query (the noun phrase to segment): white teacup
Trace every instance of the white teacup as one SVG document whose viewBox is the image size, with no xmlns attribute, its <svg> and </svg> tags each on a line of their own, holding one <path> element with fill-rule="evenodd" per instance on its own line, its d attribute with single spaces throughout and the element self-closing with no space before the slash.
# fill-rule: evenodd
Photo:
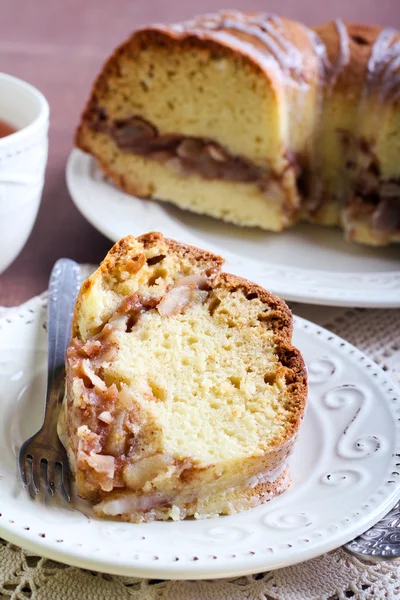
<svg viewBox="0 0 400 600">
<path fill-rule="evenodd" d="M 0 139 L 0 273 L 4 271 L 18 255 L 29 237 L 37 215 L 42 193 L 45 169 L 47 161 L 48 143 L 49 106 L 44 96 L 35 88 L 26 82 L 4 73 L 0 73 L 0 120 L 5 121 L 17 130 L 13 133 Z"/>
</svg>

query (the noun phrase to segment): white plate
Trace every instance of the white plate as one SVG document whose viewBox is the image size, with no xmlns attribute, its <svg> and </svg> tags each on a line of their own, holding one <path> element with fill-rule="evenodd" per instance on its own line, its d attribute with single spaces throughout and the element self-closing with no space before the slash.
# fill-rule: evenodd
<svg viewBox="0 0 400 600">
<path fill-rule="evenodd" d="M 160 231 L 167 236 L 221 253 L 227 260 L 226 270 L 254 281 L 288 300 L 327 305 L 369 307 L 400 307 L 400 247 L 378 248 L 363 247 L 345 242 L 341 231 L 312 225 L 301 225 L 279 234 L 270 233 L 254 228 L 239 228 L 220 221 L 181 210 L 169 204 L 139 199 L 125 194 L 104 178 L 94 159 L 75 148 L 69 158 L 67 166 L 67 182 L 70 193 L 77 207 L 91 224 L 114 242 L 129 234 L 137 235 L 150 231 Z"/>
<path fill-rule="evenodd" d="M 273 569 L 303 561 L 339 546 L 361 533 L 383 516 L 397 500 L 400 490 L 400 392 L 382 371 L 356 349 L 327 331 L 301 319 L 296 320 L 294 341 L 303 352 L 308 365 L 310 380 L 310 395 L 308 409 L 290 464 L 293 481 L 289 490 L 265 505 L 238 515 L 203 521 L 163 522 L 138 525 L 99 520 L 85 509 L 86 515 L 68 507 L 32 501 L 18 483 L 16 473 L 16 452 L 22 441 L 35 432 L 41 423 L 46 373 L 46 334 L 43 326 L 46 316 L 43 302 L 37 297 L 22 307 L 6 312 L 0 323 L 0 536 L 41 555 L 85 568 L 119 574 L 158 578 L 209 578 L 244 574 Z"/>
</svg>

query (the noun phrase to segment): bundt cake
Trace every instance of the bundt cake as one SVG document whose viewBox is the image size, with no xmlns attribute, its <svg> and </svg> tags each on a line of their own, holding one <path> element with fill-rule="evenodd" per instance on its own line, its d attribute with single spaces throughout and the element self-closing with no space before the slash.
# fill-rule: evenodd
<svg viewBox="0 0 400 600">
<path fill-rule="evenodd" d="M 97 79 L 76 135 L 76 146 L 96 157 L 105 174 L 124 190 L 137 196 L 173 202 L 181 207 L 238 224 L 279 231 L 301 220 L 343 227 L 347 239 L 374 245 L 400 241 L 400 36 L 396 31 L 368 25 L 346 24 L 339 20 L 311 30 L 297 22 L 267 14 L 245 14 L 234 11 L 224 11 L 181 24 L 152 26 L 137 31 L 113 53 Z"/>
<path fill-rule="evenodd" d="M 59 435 L 67 449 L 71 468 L 76 480 L 78 494 L 91 502 L 97 515 L 137 522 L 230 514 L 257 506 L 285 490 L 289 483 L 287 457 L 294 443 L 304 414 L 307 392 L 306 370 L 300 352 L 291 345 L 292 316 L 284 302 L 253 283 L 221 271 L 223 259 L 208 252 L 172 241 L 157 233 L 151 233 L 137 238 L 128 236 L 115 245 L 99 268 L 82 286 L 74 311 L 73 334 L 66 360 L 66 393 L 59 421 Z"/>
</svg>

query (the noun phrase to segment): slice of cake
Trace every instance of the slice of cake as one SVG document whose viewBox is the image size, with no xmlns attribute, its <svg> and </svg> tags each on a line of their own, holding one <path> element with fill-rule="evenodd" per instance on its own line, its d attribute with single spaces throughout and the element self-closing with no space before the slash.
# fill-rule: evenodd
<svg viewBox="0 0 400 600">
<path fill-rule="evenodd" d="M 67 380 L 66 395 L 59 423 L 60 436 L 66 446 L 79 495 L 91 502 L 97 515 L 138 522 L 172 518 L 176 520 L 193 515 L 197 518 L 233 513 L 259 505 L 285 490 L 289 483 L 287 461 L 304 414 L 307 392 L 306 370 L 300 352 L 291 345 L 292 316 L 284 302 L 255 284 L 220 271 L 223 259 L 208 252 L 166 239 L 158 232 L 136 238 L 127 237 L 114 246 L 100 267 L 82 286 L 75 309 L 72 338 L 66 361 Z"/>
</svg>

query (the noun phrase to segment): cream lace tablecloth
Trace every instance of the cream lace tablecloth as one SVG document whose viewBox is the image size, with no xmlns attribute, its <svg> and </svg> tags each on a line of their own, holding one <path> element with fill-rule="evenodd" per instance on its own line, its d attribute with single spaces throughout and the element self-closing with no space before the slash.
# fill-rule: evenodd
<svg viewBox="0 0 400 600">
<path fill-rule="evenodd" d="M 28 598 L 35 600 L 194 600 L 332 600 L 352 598 L 356 600 L 375 600 L 400 598 L 400 560 L 374 565 L 360 562 L 340 549 L 307 562 L 291 567 L 252 576 L 221 580 L 164 582 L 106 575 L 66 566 L 31 554 L 0 539 L 0 599 L 22 600 Z M 360 348 L 396 379 L 400 382 L 400 310 L 352 310 L 337 308 L 316 307 L 297 304 L 292 306 L 294 312 L 326 327 Z M 7 309 L 0 308 L 0 316 L 5 316 Z"/>
</svg>

